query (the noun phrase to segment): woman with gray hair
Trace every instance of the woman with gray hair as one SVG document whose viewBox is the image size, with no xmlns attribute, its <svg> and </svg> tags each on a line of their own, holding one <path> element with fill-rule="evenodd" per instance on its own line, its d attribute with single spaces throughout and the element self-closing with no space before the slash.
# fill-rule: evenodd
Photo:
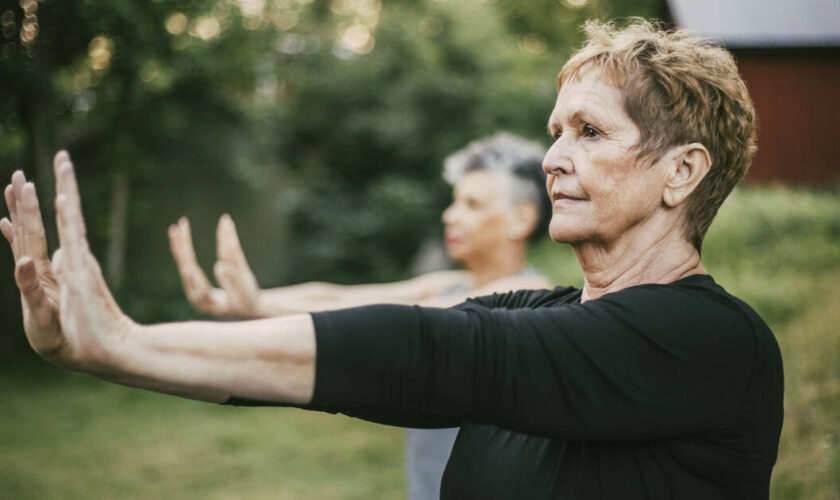
<svg viewBox="0 0 840 500">
<path fill-rule="evenodd" d="M 170 245 L 189 301 L 198 311 L 215 316 L 236 316 L 246 318 L 270 317 L 299 312 L 309 312 L 380 303 L 397 303 L 444 307 L 458 304 L 471 297 L 522 289 L 549 289 L 550 283 L 526 262 L 527 244 L 530 239 L 544 235 L 550 218 L 550 204 L 545 189 L 545 175 L 540 164 L 546 150 L 538 144 L 505 132 L 498 132 L 492 136 L 475 141 L 445 159 L 443 176 L 453 187 L 453 202 L 443 213 L 445 247 L 449 257 L 463 266 L 464 270 L 431 272 L 402 282 L 381 284 L 343 285 L 318 282 L 261 290 L 245 258 L 232 220 L 227 216 L 221 217 L 217 229 L 217 259 L 214 270 L 220 288 L 213 287 L 197 263 L 188 221 L 183 218 L 169 229 Z M 408 429 L 406 433 L 406 496 L 412 500 L 439 499 L 441 477 L 458 431 L 457 427 L 439 429 Z"/>
<path fill-rule="evenodd" d="M 512 290 L 549 287 L 548 281 L 526 265 L 527 243 L 533 238 L 544 235 L 551 215 L 550 203 L 544 187 L 545 177 L 541 164 L 545 149 L 538 144 L 505 132 L 498 132 L 492 136 L 475 141 L 445 159 L 443 176 L 453 187 L 453 201 L 442 214 L 445 248 L 449 257 L 463 267 L 464 271 L 440 271 L 427 273 L 405 281 L 380 284 L 344 285 L 315 282 L 261 290 L 242 250 L 232 219 L 227 214 L 220 218 L 217 228 L 217 261 L 212 269 L 221 288 L 214 288 L 197 263 L 188 220 L 183 218 L 169 228 L 170 247 L 177 265 L 188 300 L 198 311 L 212 316 L 251 318 L 268 317 L 300 312 L 310 312 L 377 303 L 399 303 L 443 307 L 458 304 L 468 297 Z"/>
<path fill-rule="evenodd" d="M 218 403 L 281 404 L 353 415 L 390 425 L 440 427 L 461 425 L 441 485 L 441 498 L 708 499 L 767 499 L 783 418 L 783 368 L 776 338 L 758 314 L 715 282 L 700 261 L 703 238 L 719 207 L 749 166 L 755 147 L 755 114 L 733 57 L 722 48 L 683 31 L 666 31 L 640 20 L 622 29 L 594 21 L 586 24 L 587 44 L 564 65 L 559 75 L 557 100 L 547 123 L 553 142 L 543 161 L 553 212 L 548 234 L 557 242 L 572 245 L 584 275 L 583 289 L 530 290 L 479 298 L 448 309 L 379 305 L 237 323 L 178 323 L 136 326 L 116 305 L 87 246 L 73 168 L 65 152 L 56 156 L 58 224 L 62 249 L 56 263 L 47 261 L 34 187 L 17 175 L 6 194 L 14 220 L 0 224 L 17 257 L 16 278 L 23 297 L 26 334 L 35 351 L 53 363 L 122 383 Z M 57 282 L 48 272 L 59 270 Z"/>
</svg>

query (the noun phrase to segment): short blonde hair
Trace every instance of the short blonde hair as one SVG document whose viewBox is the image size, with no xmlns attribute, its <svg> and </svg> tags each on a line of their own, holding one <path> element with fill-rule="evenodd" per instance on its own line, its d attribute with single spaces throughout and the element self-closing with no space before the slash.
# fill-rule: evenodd
<svg viewBox="0 0 840 500">
<path fill-rule="evenodd" d="M 589 21 L 583 27 L 588 43 L 563 66 L 558 78 L 558 89 L 571 78 L 579 78 L 585 66 L 591 63 L 602 69 L 621 91 L 626 112 L 640 129 L 641 137 L 638 147 L 640 156 L 654 163 L 671 147 L 695 142 L 703 144 L 709 152 L 712 164 L 708 173 L 688 199 L 684 229 L 686 238 L 700 251 L 705 234 L 722 203 L 747 170 L 756 150 L 756 132 L 754 108 L 733 56 L 723 48 L 683 30 L 665 31 L 658 24 L 634 17 L 626 28 L 620 29 L 612 23 Z"/>
</svg>

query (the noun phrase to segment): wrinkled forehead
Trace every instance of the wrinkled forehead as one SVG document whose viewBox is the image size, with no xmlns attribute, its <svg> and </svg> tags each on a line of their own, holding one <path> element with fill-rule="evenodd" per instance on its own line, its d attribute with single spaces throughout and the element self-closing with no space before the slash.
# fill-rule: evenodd
<svg viewBox="0 0 840 500">
<path fill-rule="evenodd" d="M 598 66 L 592 65 L 566 81 L 558 91 L 554 108 L 549 118 L 549 133 L 553 123 L 569 121 L 589 121 L 594 120 L 603 126 L 611 124 L 620 116 L 626 115 L 626 111 L 622 89 L 614 84 L 612 79 Z"/>
<path fill-rule="evenodd" d="M 608 84 L 618 88 L 622 88 L 630 77 L 631 73 L 635 73 L 639 69 L 635 68 L 631 70 L 620 68 L 615 64 L 611 64 L 606 60 L 595 57 L 583 59 L 576 59 L 577 56 L 569 60 L 563 67 L 558 75 L 557 82 L 557 90 L 560 91 L 564 84 L 570 81 L 580 81 L 590 73 L 595 73 Z"/>
</svg>

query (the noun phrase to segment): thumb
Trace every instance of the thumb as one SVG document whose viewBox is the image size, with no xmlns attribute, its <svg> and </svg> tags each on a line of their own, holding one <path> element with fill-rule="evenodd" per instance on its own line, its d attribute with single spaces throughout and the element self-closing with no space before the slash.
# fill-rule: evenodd
<svg viewBox="0 0 840 500">
<path fill-rule="evenodd" d="M 28 308 L 36 322 L 41 325 L 45 325 L 54 320 L 46 292 L 42 286 L 38 271 L 33 260 L 29 256 L 25 256 L 18 260 L 15 270 L 15 280 L 19 288 L 26 307 Z"/>
<path fill-rule="evenodd" d="M 255 304 L 247 289 L 244 289 L 242 285 L 236 277 L 237 271 L 233 270 L 231 265 L 223 261 L 217 261 L 214 267 L 214 273 L 219 284 L 226 294 L 233 310 L 237 314 L 245 316 L 251 315 Z"/>
</svg>

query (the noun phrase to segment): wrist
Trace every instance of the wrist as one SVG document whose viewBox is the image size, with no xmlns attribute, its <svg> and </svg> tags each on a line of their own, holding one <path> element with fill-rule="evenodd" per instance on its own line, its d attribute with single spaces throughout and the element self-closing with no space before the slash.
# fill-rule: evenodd
<svg viewBox="0 0 840 500">
<path fill-rule="evenodd" d="M 87 350 L 78 361 L 80 370 L 96 376 L 109 378 L 123 374 L 127 371 L 127 362 L 134 357 L 129 353 L 136 345 L 138 340 L 143 338 L 146 327 L 131 320 L 128 316 L 122 315 L 108 330 L 99 344 Z"/>
<path fill-rule="evenodd" d="M 272 312 L 271 301 L 267 294 L 262 290 L 258 290 L 253 301 L 254 306 L 251 312 L 251 319 L 260 319 L 275 316 Z"/>
</svg>

